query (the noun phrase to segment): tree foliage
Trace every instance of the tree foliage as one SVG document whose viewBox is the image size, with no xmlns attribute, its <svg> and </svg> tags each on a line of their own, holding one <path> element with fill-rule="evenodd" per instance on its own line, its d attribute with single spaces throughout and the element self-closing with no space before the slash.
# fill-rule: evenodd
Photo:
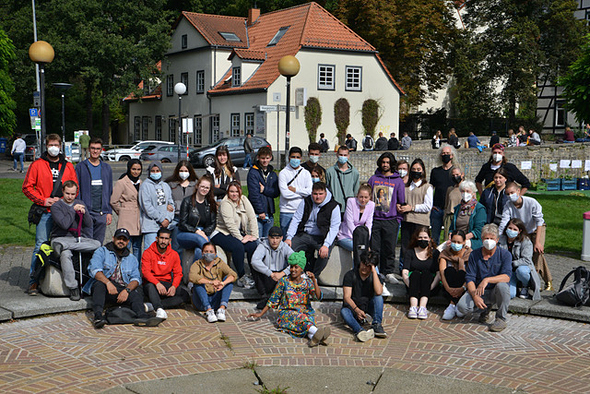
<svg viewBox="0 0 590 394">
<path fill-rule="evenodd" d="M 587 35 L 580 55 L 569 68 L 566 74 L 559 81 L 560 85 L 564 87 L 564 94 L 568 104 L 568 108 L 574 113 L 578 122 L 590 122 L 590 35 Z"/>
<path fill-rule="evenodd" d="M 13 98 L 15 89 L 14 84 L 9 74 L 10 64 L 15 58 L 15 47 L 4 31 L 0 29 L 0 135 L 6 136 L 11 135 L 16 125 L 16 118 L 14 112 L 16 107 L 16 103 Z"/>
<path fill-rule="evenodd" d="M 307 101 L 304 111 L 304 115 L 306 128 L 309 136 L 310 142 L 315 142 L 317 135 L 317 130 L 321 124 L 322 116 L 322 111 L 320 103 L 318 98 L 314 97 L 310 97 Z"/>
<path fill-rule="evenodd" d="M 335 102 L 334 107 L 334 119 L 337 130 L 337 134 L 339 145 L 345 144 L 344 143 L 347 129 L 350 123 L 350 105 L 347 99 L 341 98 Z"/>
<path fill-rule="evenodd" d="M 376 128 L 380 118 L 379 112 L 380 106 L 376 100 L 368 99 L 363 102 L 361 113 L 362 117 L 362 124 L 366 135 L 370 135 L 371 137 L 375 137 Z"/>
</svg>

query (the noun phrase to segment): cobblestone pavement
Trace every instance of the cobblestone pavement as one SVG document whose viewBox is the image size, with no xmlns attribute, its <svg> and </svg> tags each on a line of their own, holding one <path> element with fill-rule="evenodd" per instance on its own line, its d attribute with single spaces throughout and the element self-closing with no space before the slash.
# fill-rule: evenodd
<svg viewBox="0 0 590 394">
<path fill-rule="evenodd" d="M 474 318 L 454 321 L 450 323 L 440 321 L 440 308 L 425 321 L 409 320 L 404 317 L 405 306 L 385 305 L 384 326 L 389 335 L 387 339 L 374 339 L 367 343 L 354 342 L 351 332 L 344 327 L 339 317 L 340 303 L 316 303 L 318 325 L 330 324 L 333 333 L 326 347 L 307 348 L 305 340 L 277 332 L 272 325 L 274 314 L 257 321 L 247 320 L 246 315 L 254 310 L 252 303 L 239 302 L 230 304 L 227 323 L 210 324 L 190 310 L 169 310 L 169 319 L 156 328 L 142 328 L 130 326 L 107 326 L 100 331 L 94 330 L 84 313 L 72 313 L 17 321 L 0 325 L 0 390 L 6 392 L 97 392 L 137 382 L 242 368 L 247 364 L 261 366 L 315 366 L 324 370 L 330 367 L 382 367 L 491 385 L 534 393 L 555 392 L 587 392 L 590 384 L 590 328 L 585 324 L 530 316 L 512 315 L 506 330 L 500 333 L 491 333 Z M 237 392 L 255 392 L 254 377 L 249 381 L 239 382 L 243 387 Z"/>
</svg>

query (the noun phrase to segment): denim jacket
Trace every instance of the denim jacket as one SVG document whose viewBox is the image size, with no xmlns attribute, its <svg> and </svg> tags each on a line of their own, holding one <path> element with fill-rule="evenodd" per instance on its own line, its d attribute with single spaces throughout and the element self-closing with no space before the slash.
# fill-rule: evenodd
<svg viewBox="0 0 590 394">
<path fill-rule="evenodd" d="M 93 285 L 96 281 L 95 277 L 98 272 L 102 272 L 109 279 L 113 274 L 117 265 L 117 259 L 114 246 L 112 242 L 110 242 L 95 251 L 91 259 L 88 267 L 88 271 L 91 278 L 83 288 L 84 293 L 91 294 L 91 290 Z M 123 255 L 121 265 L 121 272 L 123 281 L 127 284 L 135 280 L 141 285 L 141 275 L 139 269 L 139 264 L 135 256 L 129 252 L 129 249 L 125 248 L 123 251 Z"/>
</svg>

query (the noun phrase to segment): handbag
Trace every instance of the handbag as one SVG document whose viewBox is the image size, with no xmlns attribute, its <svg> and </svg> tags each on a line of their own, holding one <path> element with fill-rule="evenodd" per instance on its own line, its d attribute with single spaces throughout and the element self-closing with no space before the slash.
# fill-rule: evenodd
<svg viewBox="0 0 590 394">
<path fill-rule="evenodd" d="M 590 272 L 583 266 L 579 266 L 567 274 L 562 281 L 559 290 L 555 295 L 555 299 L 564 304 L 576 307 L 588 304 L 590 297 Z M 574 282 L 567 287 L 565 287 L 566 281 L 574 274 Z"/>
<path fill-rule="evenodd" d="M 29 209 L 28 218 L 29 225 L 33 224 L 38 225 L 43 214 L 50 212 L 47 207 L 41 206 L 35 203 L 33 203 Z M 54 185 L 50 198 L 55 196 L 61 186 L 61 180 L 67 164 L 68 163 L 64 161 L 59 173 L 58 177 Z"/>
</svg>

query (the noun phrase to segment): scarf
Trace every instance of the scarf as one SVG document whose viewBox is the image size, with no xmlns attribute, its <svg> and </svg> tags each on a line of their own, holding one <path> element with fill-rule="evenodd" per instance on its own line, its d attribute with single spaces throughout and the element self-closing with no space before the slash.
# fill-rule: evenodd
<svg viewBox="0 0 590 394">
<path fill-rule="evenodd" d="M 477 203 L 477 199 L 473 198 L 468 202 L 467 203 L 463 202 L 461 204 L 459 215 L 463 216 L 467 215 L 471 215 Z"/>
<path fill-rule="evenodd" d="M 134 164 L 138 164 L 142 167 L 141 161 L 138 159 L 132 159 L 127 162 L 127 172 L 123 174 L 118 178 L 121 179 L 127 176 L 134 185 L 137 190 L 139 190 L 139 186 L 141 181 L 139 176 L 137 177 L 132 176 L 131 172 L 131 168 Z"/>
</svg>

